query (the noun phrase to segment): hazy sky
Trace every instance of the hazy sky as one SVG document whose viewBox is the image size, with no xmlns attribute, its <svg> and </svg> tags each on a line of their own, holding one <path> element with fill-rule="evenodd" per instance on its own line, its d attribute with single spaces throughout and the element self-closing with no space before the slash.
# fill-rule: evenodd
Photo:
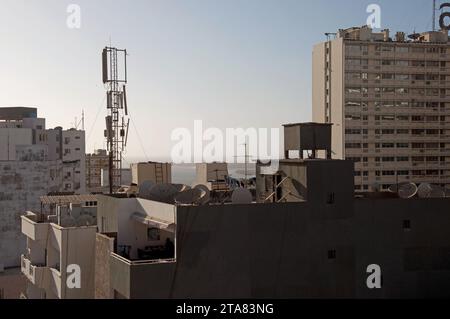
<svg viewBox="0 0 450 319">
<path fill-rule="evenodd" d="M 127 49 L 130 54 L 128 62 L 128 101 L 130 112 L 143 143 L 143 151 L 134 127 L 130 128 L 130 138 L 127 156 L 155 159 L 169 156 L 174 143 L 169 139 L 173 129 L 179 127 L 193 128 L 193 120 L 203 120 L 206 127 L 262 127 L 267 128 L 278 127 L 282 124 L 311 120 L 311 54 L 313 44 L 325 40 L 324 32 L 334 32 L 339 28 L 364 25 L 367 18 L 366 7 L 373 2 L 382 6 L 382 27 L 397 31 L 423 31 L 431 28 L 432 0 L 363 1 L 353 0 L 220 0 L 149 0 L 145 1 L 61 0 L 0 0 L 0 106 L 38 106 L 39 116 L 47 118 L 47 127 L 62 126 L 69 128 L 84 108 L 86 120 L 87 151 L 102 147 L 106 108 L 101 103 L 106 93 L 101 80 L 101 49 L 112 41 L 112 45 Z M 73 3 L 81 6 L 81 29 L 69 29 L 66 24 L 68 5 Z"/>
</svg>

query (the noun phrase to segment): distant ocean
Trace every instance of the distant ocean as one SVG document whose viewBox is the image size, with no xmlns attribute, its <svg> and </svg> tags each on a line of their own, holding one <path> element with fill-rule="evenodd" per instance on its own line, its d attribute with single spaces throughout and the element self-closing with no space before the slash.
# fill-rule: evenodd
<svg viewBox="0 0 450 319">
<path fill-rule="evenodd" d="M 195 182 L 196 174 L 196 164 L 173 164 L 172 169 L 172 183 L 191 185 Z M 230 176 L 238 179 L 245 177 L 245 164 L 229 164 L 228 167 Z M 126 158 L 124 165 L 124 167 L 128 166 L 130 163 L 143 162 L 148 162 L 148 160 L 140 158 Z M 248 164 L 247 173 L 249 178 L 256 176 L 256 164 Z M 161 159 L 151 159 L 152 161 L 159 162 L 170 162 L 170 160 L 159 158 Z"/>
</svg>

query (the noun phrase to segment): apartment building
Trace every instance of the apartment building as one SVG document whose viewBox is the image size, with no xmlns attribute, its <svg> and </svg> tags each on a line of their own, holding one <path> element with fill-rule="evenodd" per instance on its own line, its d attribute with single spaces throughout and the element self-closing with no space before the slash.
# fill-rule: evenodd
<svg viewBox="0 0 450 319">
<path fill-rule="evenodd" d="M 95 239 L 97 228 L 96 214 L 97 206 L 97 198 L 93 195 L 72 195 L 70 196 L 44 196 L 40 197 L 41 205 L 41 211 L 28 211 L 21 219 L 21 225 L 22 233 L 26 236 L 27 244 L 25 252 L 21 257 L 21 271 L 27 279 L 26 289 L 21 297 L 31 299 L 94 299 L 94 281 Z M 78 265 L 81 271 L 80 278 L 80 286 L 75 288 L 70 287 L 66 284 L 69 273 L 67 268 L 71 265 Z"/>
<path fill-rule="evenodd" d="M 86 188 L 88 192 L 103 192 L 102 183 L 102 170 L 108 170 L 109 166 L 109 157 L 106 150 L 99 149 L 94 151 L 94 153 L 86 155 Z"/>
<path fill-rule="evenodd" d="M 4 268 L 19 266 L 20 262 L 20 252 L 25 248 L 25 242 L 20 230 L 20 216 L 26 209 L 39 209 L 39 197 L 48 193 L 61 191 L 62 179 L 62 161 L 56 158 L 50 159 L 48 155 L 47 135 L 45 128 L 45 119 L 37 117 L 37 108 L 23 107 L 5 107 L 0 109 L 0 169 L 1 173 L 0 192 L 0 268 Z"/>
<path fill-rule="evenodd" d="M 50 158 L 54 158 L 61 159 L 63 163 L 63 176 L 64 182 L 62 191 L 82 194 L 86 193 L 86 165 L 85 142 L 85 131 L 74 129 L 65 130 L 59 126 L 54 129 L 51 129 L 46 131 Z"/>
<path fill-rule="evenodd" d="M 332 158 L 352 160 L 355 164 L 355 191 L 367 191 L 375 188 L 385 190 L 391 185 L 404 182 L 429 183 L 445 186 L 450 184 L 450 45 L 447 31 L 429 32 L 407 36 L 399 31 L 393 38 L 388 30 L 377 33 L 368 27 L 364 26 L 338 31 L 336 38 L 314 46 L 313 54 L 313 121 L 333 124 Z"/>
</svg>

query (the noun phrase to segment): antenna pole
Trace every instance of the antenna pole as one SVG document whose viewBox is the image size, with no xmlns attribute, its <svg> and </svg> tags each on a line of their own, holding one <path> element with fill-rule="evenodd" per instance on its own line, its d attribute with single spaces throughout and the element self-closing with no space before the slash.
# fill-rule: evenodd
<svg viewBox="0 0 450 319">
<path fill-rule="evenodd" d="M 84 132 L 85 128 L 85 120 L 84 122 L 85 118 L 84 113 L 84 108 L 82 111 L 82 129 Z"/>
<path fill-rule="evenodd" d="M 433 27 L 433 32 L 436 31 L 436 0 L 433 0 L 433 16 L 432 14 L 433 23 L 432 21 Z"/>
</svg>

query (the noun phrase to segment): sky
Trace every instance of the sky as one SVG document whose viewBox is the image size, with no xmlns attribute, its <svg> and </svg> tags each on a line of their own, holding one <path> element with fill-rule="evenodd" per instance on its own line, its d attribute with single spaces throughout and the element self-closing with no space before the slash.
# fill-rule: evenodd
<svg viewBox="0 0 450 319">
<path fill-rule="evenodd" d="M 202 120 L 204 128 L 277 128 L 286 123 L 311 121 L 311 65 L 313 45 L 324 41 L 326 32 L 335 32 L 341 28 L 364 25 L 369 15 L 365 10 L 369 4 L 378 4 L 381 8 L 381 27 L 409 33 L 430 30 L 432 25 L 432 0 L 314 0 L 135 0 L 131 1 L 101 0 L 0 0 L 0 106 L 38 106 L 38 115 L 47 119 L 47 127 L 73 127 L 76 119 L 80 121 L 83 109 L 85 113 L 86 147 L 87 153 L 104 146 L 103 130 L 105 125 L 106 107 L 104 103 L 105 90 L 101 78 L 101 52 L 104 46 L 111 45 L 129 50 L 127 95 L 132 124 L 130 128 L 128 148 L 125 157 L 155 160 L 169 157 L 174 143 L 171 139 L 171 132 L 178 127 L 193 130 L 194 120 Z M 67 27 L 67 9 L 70 4 L 80 5 L 80 29 Z"/>
</svg>

